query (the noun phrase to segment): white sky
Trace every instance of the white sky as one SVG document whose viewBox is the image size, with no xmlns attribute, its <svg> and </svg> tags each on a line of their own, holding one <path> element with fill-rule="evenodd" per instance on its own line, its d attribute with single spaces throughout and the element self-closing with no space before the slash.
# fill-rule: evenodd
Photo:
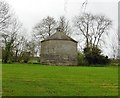
<svg viewBox="0 0 120 98">
<path fill-rule="evenodd" d="M 73 17 L 81 12 L 81 6 L 84 1 L 87 1 L 85 0 L 6 0 L 10 5 L 11 7 L 14 11 L 19 19 L 23 24 L 24 28 L 25 27 L 29 34 L 31 33 L 32 29 L 36 23 L 37 23 L 43 18 L 44 18 L 49 15 L 50 16 L 54 17 L 56 20 L 59 16 L 64 15 L 69 19 L 72 21 Z M 112 20 L 113 20 L 113 27 L 111 31 L 112 32 L 116 32 L 118 27 L 117 25 L 118 21 L 118 0 L 88 0 L 88 4 L 86 8 L 86 11 L 96 14 L 101 14 L 106 16 Z"/>
<path fill-rule="evenodd" d="M 33 26 L 37 23 L 43 18 L 49 15 L 49 16 L 53 16 L 53 17 L 57 18 L 62 15 L 66 15 L 66 17 L 70 18 L 74 16 L 79 14 L 81 10 L 81 4 L 86 0 L 6 0 L 11 6 L 14 11 L 15 12 L 19 19 L 23 24 L 26 28 L 27 29 L 30 31 Z M 92 13 L 96 13 L 105 15 L 109 17 L 115 22 L 117 23 L 117 11 L 118 7 L 117 6 L 117 1 L 119 0 L 88 0 L 88 4 L 86 10 L 87 11 L 91 11 Z"/>
</svg>

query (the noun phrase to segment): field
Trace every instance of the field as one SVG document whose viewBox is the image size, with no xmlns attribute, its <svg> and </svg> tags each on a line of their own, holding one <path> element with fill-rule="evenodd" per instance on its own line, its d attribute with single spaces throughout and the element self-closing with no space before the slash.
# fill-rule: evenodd
<svg viewBox="0 0 120 98">
<path fill-rule="evenodd" d="M 119 68 L 110 66 L 104 67 L 81 67 L 75 66 L 77 67 L 71 66 L 51 66 L 35 64 L 3 64 L 2 67 L 2 78 L 3 96 L 117 96 L 118 94 L 118 69 Z"/>
</svg>

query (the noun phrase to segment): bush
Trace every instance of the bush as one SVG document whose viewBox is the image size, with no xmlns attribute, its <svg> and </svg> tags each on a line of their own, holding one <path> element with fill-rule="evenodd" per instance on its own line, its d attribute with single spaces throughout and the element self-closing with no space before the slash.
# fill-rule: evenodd
<svg viewBox="0 0 120 98">
<path fill-rule="evenodd" d="M 13 63 L 14 62 L 14 58 L 13 54 L 15 54 L 11 51 L 8 51 L 6 48 L 6 50 L 2 48 L 2 63 Z"/>
<path fill-rule="evenodd" d="M 120 66 L 120 58 L 119 61 L 118 66 Z"/>
<path fill-rule="evenodd" d="M 78 61 L 78 65 L 85 65 L 84 58 L 84 54 L 80 52 L 78 52 L 78 58 L 77 56 Z"/>
<path fill-rule="evenodd" d="M 29 63 L 27 62 L 31 59 L 30 52 L 22 52 L 18 60 L 19 60 L 20 63 Z"/>
<path fill-rule="evenodd" d="M 110 59 L 109 61 L 108 56 L 105 56 L 101 55 L 101 50 L 99 48 L 95 47 L 91 48 L 85 48 L 84 51 L 85 57 L 85 61 L 88 65 L 95 64 L 106 64 L 110 63 Z"/>
</svg>

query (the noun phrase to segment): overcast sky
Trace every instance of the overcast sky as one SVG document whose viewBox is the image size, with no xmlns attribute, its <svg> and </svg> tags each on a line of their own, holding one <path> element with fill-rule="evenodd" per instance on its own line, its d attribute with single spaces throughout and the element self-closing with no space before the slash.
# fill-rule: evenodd
<svg viewBox="0 0 120 98">
<path fill-rule="evenodd" d="M 12 9 L 13 9 L 16 14 L 16 15 L 23 24 L 24 28 L 25 27 L 29 34 L 32 30 L 33 26 L 37 23 L 43 18 L 44 18 L 49 15 L 50 16 L 55 17 L 53 18 L 58 19 L 59 16 L 64 15 L 69 19 L 72 20 L 74 16 L 80 14 L 81 12 L 81 6 L 84 1 L 87 1 L 85 0 L 6 0 L 10 5 Z M 88 0 L 88 3 L 86 9 L 87 12 L 90 12 L 94 14 L 101 14 L 106 16 L 112 20 L 113 22 L 113 26 L 111 32 L 116 32 L 118 27 L 117 25 L 118 23 L 118 0 Z"/>
<path fill-rule="evenodd" d="M 33 26 L 43 18 L 49 15 L 55 17 L 57 19 L 59 16 L 64 15 L 67 17 L 71 19 L 71 17 L 72 17 L 79 14 L 81 11 L 81 4 L 86 0 L 6 0 L 10 5 L 18 17 L 19 19 L 23 24 L 26 28 L 27 29 L 30 31 Z M 116 25 L 117 23 L 117 8 L 118 10 L 117 6 L 118 0 L 88 0 L 88 4 L 86 8 L 86 11 L 89 11 L 93 13 L 101 14 L 105 15 L 113 20 Z"/>
</svg>

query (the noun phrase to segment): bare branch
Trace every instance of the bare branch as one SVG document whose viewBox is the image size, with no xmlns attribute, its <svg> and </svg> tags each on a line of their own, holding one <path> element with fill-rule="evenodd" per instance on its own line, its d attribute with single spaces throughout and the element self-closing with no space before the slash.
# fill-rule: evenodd
<svg viewBox="0 0 120 98">
<path fill-rule="evenodd" d="M 74 21 L 74 26 L 78 28 L 79 32 L 80 33 L 85 37 L 86 41 L 86 46 L 89 47 L 89 45 L 98 47 L 98 45 L 101 40 L 102 35 L 106 33 L 107 33 L 107 32 L 110 28 L 112 25 L 112 21 L 104 16 L 98 15 L 93 15 L 90 13 L 85 13 L 81 15 L 75 18 L 77 19 Z"/>
</svg>

